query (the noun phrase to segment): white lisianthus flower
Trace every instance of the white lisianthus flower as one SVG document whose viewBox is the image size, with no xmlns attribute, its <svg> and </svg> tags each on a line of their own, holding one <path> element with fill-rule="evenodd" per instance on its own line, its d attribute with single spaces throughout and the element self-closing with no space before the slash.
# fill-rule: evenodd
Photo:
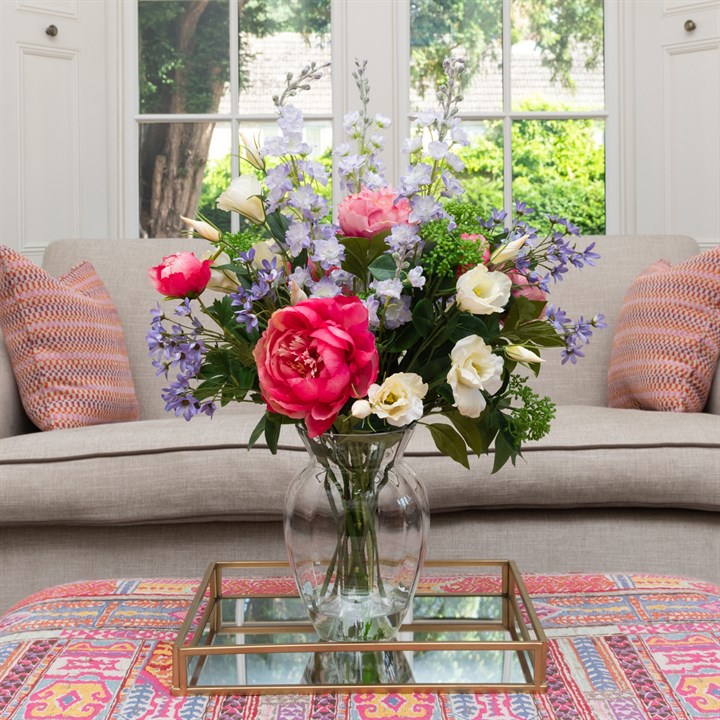
<svg viewBox="0 0 720 720">
<path fill-rule="evenodd" d="M 492 348 L 488 345 L 478 335 L 469 335 L 457 342 L 451 353 L 451 368 L 447 376 L 447 381 L 453 390 L 454 403 L 461 415 L 472 418 L 478 418 L 487 405 L 482 391 L 486 385 L 496 382 L 501 376 L 503 365 L 503 359 L 492 353 Z"/>
<path fill-rule="evenodd" d="M 381 385 L 374 384 L 369 387 L 367 400 L 360 400 L 353 404 L 351 411 L 354 417 L 363 418 L 372 413 L 387 421 L 389 425 L 396 427 L 403 427 L 421 418 L 423 414 L 423 400 L 428 391 L 428 385 L 424 383 L 422 377 L 415 373 L 395 373 L 387 378 Z"/>
<path fill-rule="evenodd" d="M 192 219 L 180 216 L 182 221 L 196 232 L 199 236 L 212 242 L 220 241 L 221 234 L 219 230 L 206 222 Z"/>
<path fill-rule="evenodd" d="M 227 269 L 221 269 L 216 266 L 221 266 L 231 264 L 231 260 L 227 254 L 223 252 L 215 257 L 216 250 L 209 250 L 202 256 L 201 260 L 212 259 L 211 268 L 211 276 L 206 289 L 208 289 L 227 294 L 237 292 L 239 284 L 240 284 L 236 274 L 231 270 Z"/>
<path fill-rule="evenodd" d="M 509 345 L 504 348 L 505 355 L 511 359 L 524 364 L 539 363 L 545 362 L 542 358 L 534 352 L 522 345 Z"/>
<path fill-rule="evenodd" d="M 495 265 L 503 263 L 514 259 L 529 237 L 527 234 L 522 237 L 500 246 L 494 251 L 490 258 L 490 263 Z"/>
<path fill-rule="evenodd" d="M 456 284 L 457 293 L 456 298 L 460 309 L 476 315 L 487 315 L 501 312 L 510 299 L 512 284 L 511 278 L 499 271 L 489 271 L 485 265 L 479 264 L 459 277 Z"/>
<path fill-rule="evenodd" d="M 265 212 L 263 202 L 260 196 L 262 192 L 262 187 L 258 179 L 254 175 L 244 174 L 232 180 L 227 190 L 220 195 L 217 201 L 217 209 L 236 212 L 256 224 L 263 224 L 265 220 Z"/>
</svg>

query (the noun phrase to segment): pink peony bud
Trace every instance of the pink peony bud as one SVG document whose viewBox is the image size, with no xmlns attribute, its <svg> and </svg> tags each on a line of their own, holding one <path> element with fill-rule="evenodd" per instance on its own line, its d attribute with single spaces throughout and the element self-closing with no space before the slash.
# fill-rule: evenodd
<svg viewBox="0 0 720 720">
<path fill-rule="evenodd" d="M 182 252 L 165 257 L 162 263 L 149 269 L 148 273 L 151 281 L 156 290 L 166 296 L 175 298 L 196 297 L 206 288 L 211 277 L 210 260 L 200 260 L 191 252 Z"/>
</svg>

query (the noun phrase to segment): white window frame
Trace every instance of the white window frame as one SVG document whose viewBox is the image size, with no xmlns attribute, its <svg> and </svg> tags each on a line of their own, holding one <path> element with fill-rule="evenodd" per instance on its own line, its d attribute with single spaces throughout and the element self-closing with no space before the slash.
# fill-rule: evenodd
<svg viewBox="0 0 720 720">
<path fill-rule="evenodd" d="M 404 170 L 400 147 L 410 128 L 409 97 L 409 0 L 331 0 L 332 15 L 333 113 L 308 115 L 305 119 L 332 121 L 334 144 L 341 142 L 343 114 L 357 107 L 357 94 L 351 76 L 355 58 L 367 59 L 371 91 L 370 111 L 388 114 L 395 121 L 386 135 L 385 158 L 388 182 L 396 184 Z M 599 119 L 605 122 L 605 184 L 606 234 L 626 233 L 627 223 L 633 217 L 632 198 L 628 182 L 629 160 L 621 162 L 621 145 L 626 148 L 632 144 L 627 121 L 621 125 L 620 105 L 622 37 L 625 17 L 617 0 L 605 0 L 604 25 L 605 109 L 594 112 L 512 112 L 510 102 L 511 57 L 509 52 L 503 52 L 503 107 L 501 111 L 461 113 L 463 119 L 470 121 L 502 121 L 504 137 L 504 206 L 509 214 L 512 209 L 512 163 L 511 130 L 514 120 L 536 120 Z M 120 236 L 135 237 L 139 230 L 139 123 L 218 121 L 230 123 L 232 173 L 237 174 L 238 127 L 242 123 L 275 120 L 274 114 L 241 115 L 238 110 L 237 65 L 231 62 L 231 112 L 227 114 L 197 115 L 187 114 L 139 114 L 137 0 L 121 3 L 123 48 L 122 79 L 123 132 L 121 139 L 124 160 L 122 172 Z M 237 53 L 237 4 L 231 1 L 229 29 L 230 53 Z M 510 48 L 510 23 L 503 23 L 503 49 Z M 511 0 L 503 0 L 503 16 L 509 17 Z"/>
</svg>

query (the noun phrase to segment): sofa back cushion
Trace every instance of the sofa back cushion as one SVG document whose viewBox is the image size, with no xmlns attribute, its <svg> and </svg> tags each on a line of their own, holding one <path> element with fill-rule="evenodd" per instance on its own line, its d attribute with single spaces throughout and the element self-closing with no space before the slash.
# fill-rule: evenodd
<svg viewBox="0 0 720 720">
<path fill-rule="evenodd" d="M 60 277 L 54 277 L 12 249 L 0 245 L 0 323 L 22 403 L 29 418 L 41 431 L 134 420 L 139 418 L 139 411 L 120 320 L 109 295 L 91 264 L 82 262 Z"/>
<path fill-rule="evenodd" d="M 616 324 L 608 375 L 609 407 L 681 412 L 701 412 L 706 404 L 717 366 L 720 349 L 720 246 L 695 256 L 675 266 L 664 260 L 657 261 L 644 270 L 629 288 Z"/>
</svg>

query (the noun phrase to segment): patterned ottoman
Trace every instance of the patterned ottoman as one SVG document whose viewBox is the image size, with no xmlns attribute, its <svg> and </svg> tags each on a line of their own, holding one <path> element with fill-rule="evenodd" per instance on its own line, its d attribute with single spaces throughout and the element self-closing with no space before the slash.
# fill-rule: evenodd
<svg viewBox="0 0 720 720">
<path fill-rule="evenodd" d="M 0 719 L 69 718 L 120 720 L 311 720 L 409 718 L 416 720 L 481 720 L 528 719 L 632 720 L 668 718 L 720 720 L 720 587 L 711 584 L 649 575 L 525 575 L 526 583 L 550 642 L 547 694 L 358 694 L 243 697 L 172 697 L 169 691 L 171 671 L 170 647 L 198 585 L 198 580 L 114 580 L 65 585 L 34 594 L 0 619 Z"/>
</svg>

